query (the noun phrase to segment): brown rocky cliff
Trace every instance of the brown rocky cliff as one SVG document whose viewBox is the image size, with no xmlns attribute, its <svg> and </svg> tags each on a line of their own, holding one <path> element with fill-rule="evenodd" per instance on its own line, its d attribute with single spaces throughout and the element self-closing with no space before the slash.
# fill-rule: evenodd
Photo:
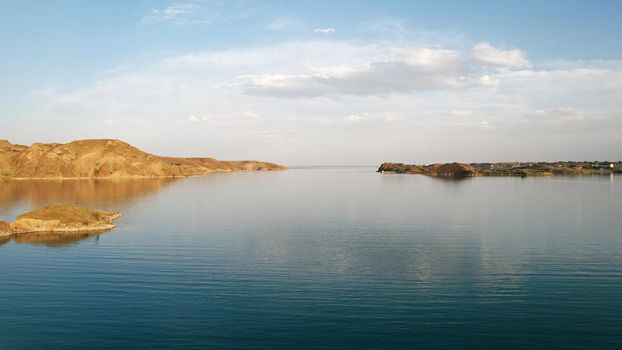
<svg viewBox="0 0 622 350">
<path fill-rule="evenodd" d="M 122 141 L 102 139 L 104 140 L 83 140 L 75 141 L 65 144 L 48 144 L 36 143 L 29 147 L 10 144 L 7 140 L 0 140 L 0 178 L 121 178 L 144 177 L 164 177 L 198 175 L 212 172 L 254 170 L 283 170 L 287 168 L 276 164 L 254 161 L 221 161 L 211 158 L 185 158 L 161 157 L 144 152 Z"/>
</svg>

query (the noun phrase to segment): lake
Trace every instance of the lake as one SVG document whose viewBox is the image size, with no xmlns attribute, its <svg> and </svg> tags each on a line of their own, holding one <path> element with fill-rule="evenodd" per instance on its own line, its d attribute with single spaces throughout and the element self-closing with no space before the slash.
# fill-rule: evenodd
<svg viewBox="0 0 622 350">
<path fill-rule="evenodd" d="M 530 348 L 565 349 L 622 349 L 622 176 L 580 177 L 438 179 L 416 175 L 377 174 L 372 167 L 293 169 L 283 172 L 256 172 L 217 174 L 183 179 L 26 181 L 0 182 L 0 220 L 13 220 L 19 213 L 51 203 L 68 202 L 96 208 L 118 210 L 124 214 L 113 231 L 85 237 L 30 236 L 0 243 L 0 349 L 191 349 L 214 348 L 249 349 L 413 349 L 507 349 Z"/>
</svg>

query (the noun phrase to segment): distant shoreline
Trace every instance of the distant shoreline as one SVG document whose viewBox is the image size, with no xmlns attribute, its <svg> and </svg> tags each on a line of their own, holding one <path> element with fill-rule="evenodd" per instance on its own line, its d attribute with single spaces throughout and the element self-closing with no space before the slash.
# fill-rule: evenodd
<svg viewBox="0 0 622 350">
<path fill-rule="evenodd" d="M 427 165 L 422 165 L 398 163 L 384 163 L 378 168 L 377 172 L 383 173 L 416 174 L 439 177 L 468 177 L 491 176 L 499 177 L 556 176 L 562 175 L 569 176 L 600 175 L 605 175 L 617 173 L 622 173 L 622 162 L 597 161 L 593 162 L 512 162 L 490 163 L 442 163 Z"/>
</svg>

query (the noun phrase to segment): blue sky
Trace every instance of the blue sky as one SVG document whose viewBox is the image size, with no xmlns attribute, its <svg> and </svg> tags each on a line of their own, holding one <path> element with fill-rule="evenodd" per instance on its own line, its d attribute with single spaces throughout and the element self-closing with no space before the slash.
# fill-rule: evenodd
<svg viewBox="0 0 622 350">
<path fill-rule="evenodd" d="M 0 125 L 2 136 L 14 142 L 63 141 L 87 137 L 119 137 L 153 152 L 273 160 L 292 164 L 315 163 L 374 163 L 385 160 L 434 162 L 448 160 L 562 159 L 620 157 L 613 149 L 620 146 L 620 72 L 622 53 L 622 1 L 187 1 L 0 1 L 0 75 Z M 489 149 L 502 141 L 540 143 L 544 149 L 512 147 Z M 380 146 L 370 139 L 378 133 L 393 140 Z M 172 132 L 180 136 L 169 137 L 171 145 L 162 145 L 162 136 Z M 395 141 L 411 134 L 421 141 Z M 455 145 L 465 142 L 473 146 L 464 148 Z"/>
</svg>

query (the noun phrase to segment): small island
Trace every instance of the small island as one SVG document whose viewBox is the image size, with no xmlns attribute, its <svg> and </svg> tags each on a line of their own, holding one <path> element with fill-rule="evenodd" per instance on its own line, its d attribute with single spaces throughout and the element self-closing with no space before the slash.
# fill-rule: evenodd
<svg viewBox="0 0 622 350">
<path fill-rule="evenodd" d="M 571 176 L 580 175 L 606 175 L 614 173 L 622 173 L 622 162 L 604 162 L 600 161 L 592 162 L 567 162 L 512 162 L 490 163 L 445 163 L 426 165 L 422 165 L 398 163 L 383 163 L 376 172 L 387 173 L 412 174 L 419 174 L 437 177 L 465 177 L 488 176 L 518 176 L 522 177 L 533 176 L 542 176 L 565 175 Z"/>
<path fill-rule="evenodd" d="M 59 204 L 57 205 L 52 205 L 25 213 L 18 216 L 15 221 L 10 224 L 4 221 L 0 222 L 0 239 L 6 239 L 19 236 L 25 234 L 45 232 L 44 233 L 72 234 L 79 233 L 95 233 L 110 230 L 116 227 L 114 220 L 120 217 L 122 213 L 98 210 L 80 207 L 68 204 Z"/>
</svg>

